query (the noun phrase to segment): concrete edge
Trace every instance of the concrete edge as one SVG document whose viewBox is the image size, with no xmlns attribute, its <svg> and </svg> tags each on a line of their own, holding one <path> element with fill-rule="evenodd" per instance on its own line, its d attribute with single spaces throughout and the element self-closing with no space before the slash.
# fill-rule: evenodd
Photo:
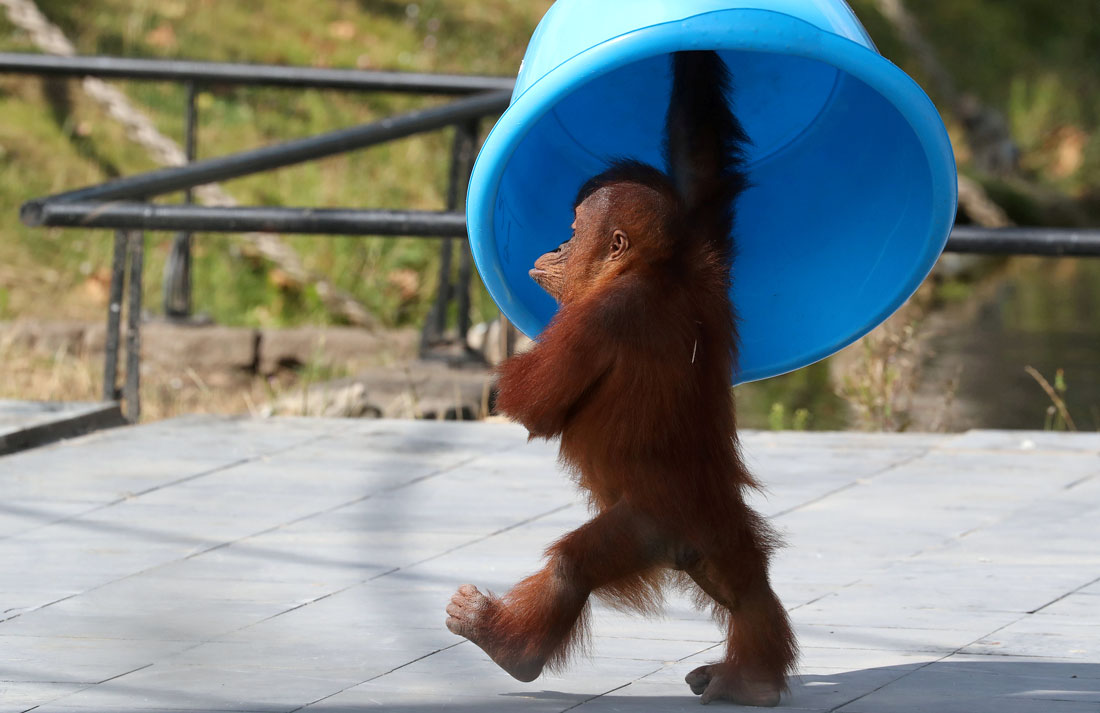
<svg viewBox="0 0 1100 713">
<path fill-rule="evenodd" d="M 0 456 L 7 455 L 93 432 L 126 425 L 119 402 L 105 402 L 94 407 L 69 414 L 60 414 L 57 419 L 0 436 Z"/>
</svg>

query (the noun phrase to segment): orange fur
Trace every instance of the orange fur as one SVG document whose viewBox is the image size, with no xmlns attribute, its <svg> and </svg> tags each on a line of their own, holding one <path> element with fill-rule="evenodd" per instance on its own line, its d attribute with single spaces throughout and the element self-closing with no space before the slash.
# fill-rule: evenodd
<svg viewBox="0 0 1100 713">
<path fill-rule="evenodd" d="M 727 664 L 752 679 L 781 689 L 797 654 L 791 626 L 768 581 L 768 562 L 779 541 L 767 523 L 744 503 L 745 489 L 759 487 L 741 457 L 729 381 L 736 359 L 736 322 L 729 300 L 734 201 L 747 184 L 740 166 L 745 135 L 726 106 L 727 77 L 724 66 L 714 53 L 680 53 L 675 60 L 675 89 L 668 120 L 668 150 L 673 176 L 634 162 L 619 162 L 584 188 L 578 200 L 577 236 L 570 255 L 561 308 L 535 347 L 500 366 L 497 408 L 526 426 L 533 437 L 561 439 L 560 458 L 589 494 L 598 516 L 548 549 L 548 566 L 499 599 L 487 639 L 499 650 L 514 651 L 517 658 L 559 666 L 583 636 L 583 618 L 592 592 L 622 607 L 651 612 L 660 606 L 660 590 L 670 570 L 682 570 L 727 627 Z M 614 263 L 606 259 L 606 237 L 615 229 L 630 238 L 630 257 Z"/>
</svg>

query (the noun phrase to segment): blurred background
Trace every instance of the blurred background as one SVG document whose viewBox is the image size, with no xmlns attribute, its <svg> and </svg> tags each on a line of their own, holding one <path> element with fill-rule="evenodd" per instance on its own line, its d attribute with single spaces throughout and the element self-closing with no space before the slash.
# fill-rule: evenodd
<svg viewBox="0 0 1100 713">
<path fill-rule="evenodd" d="M 284 236 L 295 270 L 238 236 L 202 234 L 194 239 L 193 312 L 187 351 L 176 332 L 148 332 L 142 370 L 143 419 L 152 420 L 191 412 L 483 417 L 489 403 L 486 368 L 465 369 L 461 380 L 417 367 L 418 329 L 429 315 L 439 278 L 441 240 Z M 737 388 L 742 423 L 756 429 L 962 430 L 975 427 L 1100 430 L 1100 259 L 998 258 L 947 255 L 918 294 L 881 329 L 835 357 L 790 375 Z M 1100 4 L 1095 0 L 960 0 L 855 0 L 852 5 L 885 56 L 916 77 L 940 107 L 952 135 L 962 175 L 961 224 L 1100 227 Z M 550 0 L 346 0 L 217 2 L 213 0 L 0 0 L 0 52 L 46 52 L 43 36 L 64 39 L 81 55 L 170 58 L 514 77 L 529 37 Z M 79 81 L 0 74 L 0 399 L 95 401 L 102 391 L 102 327 L 107 307 L 112 240 L 110 231 L 27 228 L 18 219 L 25 200 L 157 168 L 157 161 Z M 443 210 L 448 186 L 451 132 L 446 130 L 222 184 L 239 204 Z M 200 159 L 379 119 L 441 100 L 392 94 L 211 86 L 198 93 Z M 186 87 L 173 83 L 112 81 L 164 136 L 183 142 Z M 162 278 L 173 235 L 148 234 L 144 294 L 150 324 L 160 320 Z M 471 299 L 472 347 L 496 360 L 491 327 L 498 311 L 476 280 Z M 367 318 L 353 319 L 319 296 L 317 281 L 336 287 L 364 309 Z M 451 394 L 474 405 L 455 409 L 426 406 Z M 261 359 L 245 347 L 259 336 L 275 346 Z M 25 9 L 33 5 L 53 29 L 35 31 Z M 364 394 L 386 394 L 377 408 Z"/>
</svg>

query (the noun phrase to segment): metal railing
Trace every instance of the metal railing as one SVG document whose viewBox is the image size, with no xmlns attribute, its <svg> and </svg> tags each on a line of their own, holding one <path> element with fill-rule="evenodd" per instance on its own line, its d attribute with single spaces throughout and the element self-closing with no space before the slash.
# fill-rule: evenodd
<svg viewBox="0 0 1100 713">
<path fill-rule="evenodd" d="M 482 119 L 506 109 L 514 81 L 508 78 L 104 57 L 71 57 L 0 53 L 0 72 L 50 77 L 86 77 L 178 82 L 186 84 L 186 155 L 190 163 L 25 202 L 21 210 L 22 221 L 32 226 L 116 229 L 109 302 L 104 377 L 104 400 L 123 400 L 128 420 L 136 421 L 140 414 L 140 326 L 144 241 L 142 230 L 180 231 L 174 240 L 165 277 L 164 302 L 166 316 L 185 319 L 190 313 L 191 232 L 257 232 L 465 238 L 466 228 L 461 203 L 476 154 Z M 248 207 L 209 207 L 192 204 L 192 188 L 359 149 L 418 134 L 455 127 L 446 212 Z M 391 92 L 458 97 L 452 102 L 371 123 L 213 159 L 195 161 L 198 123 L 197 95 L 202 88 L 224 84 L 369 92 Z M 472 259 L 465 243 L 459 253 L 457 281 L 452 281 L 453 240 L 443 241 L 439 281 L 431 312 L 422 330 L 421 351 L 426 354 L 445 332 L 449 303 L 458 302 L 458 334 L 468 331 Z M 118 368 L 124 299 L 127 303 L 126 381 L 119 389 Z M 184 205 L 154 204 L 151 198 L 185 190 Z"/>
<path fill-rule="evenodd" d="M 1022 255 L 1100 257 L 1100 229 L 1090 229 L 1027 227 L 983 228 L 971 226 L 956 225 L 945 248 L 946 252 L 1000 255 Z"/>
<path fill-rule="evenodd" d="M 109 202 L 80 201 L 69 203 L 49 203 L 25 207 L 24 220 L 29 225 L 161 231 L 186 229 L 205 232 L 247 232 L 260 231 L 328 235 L 394 235 L 431 237 L 467 236 L 464 213 L 449 211 L 393 211 L 275 207 L 214 207 L 183 205 L 162 205 L 134 202 Z M 963 254 L 1098 257 L 1100 253 L 1100 229 L 1006 227 L 996 229 L 956 225 L 944 251 Z"/>
<path fill-rule="evenodd" d="M 0 53 L 0 73 L 184 82 L 188 88 L 185 110 L 188 164 L 118 179 L 94 186 L 27 201 L 21 209 L 21 220 L 32 226 L 116 229 L 108 319 L 107 353 L 105 362 L 104 399 L 117 400 L 119 331 L 127 272 L 129 280 L 126 383 L 121 390 L 128 420 L 135 421 L 140 414 L 139 369 L 143 231 L 181 231 L 172 246 L 178 265 L 176 278 L 166 279 L 165 302 L 168 309 L 172 291 L 189 284 L 190 232 L 252 232 L 465 238 L 466 226 L 461 204 L 477 150 L 481 120 L 507 108 L 514 80 L 503 78 L 106 57 L 64 57 Z M 287 207 L 210 207 L 191 204 L 189 191 L 196 186 L 262 172 L 448 127 L 455 127 L 446 210 L 438 212 Z M 196 95 L 201 88 L 221 84 L 458 96 L 450 103 L 362 125 L 225 156 L 195 162 L 197 114 Z M 1037 228 L 990 229 L 957 225 L 945 249 L 959 253 L 1100 256 L 1100 230 Z M 450 300 L 458 300 L 459 335 L 468 328 L 472 264 L 468 244 L 461 244 L 457 284 L 452 284 L 453 245 L 446 239 L 442 250 L 438 292 L 422 332 L 422 351 L 444 333 Z M 187 203 L 180 205 L 153 204 L 152 197 L 187 190 Z"/>
</svg>

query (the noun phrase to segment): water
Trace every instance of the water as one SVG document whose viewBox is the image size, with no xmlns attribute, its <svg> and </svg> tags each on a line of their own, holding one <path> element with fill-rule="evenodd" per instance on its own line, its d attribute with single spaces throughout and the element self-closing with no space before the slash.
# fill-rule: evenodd
<svg viewBox="0 0 1100 713">
<path fill-rule="evenodd" d="M 929 320 L 934 333 L 927 343 L 931 350 L 917 393 L 928 400 L 948 393 L 950 381 L 958 375 L 958 384 L 948 423 L 952 430 L 974 428 L 1041 429 L 1048 425 L 1048 410 L 1053 401 L 1025 368 L 1031 365 L 1053 385 L 1056 372 L 1063 369 L 1066 388 L 1064 399 L 1071 417 L 1080 430 L 1100 431 L 1100 260 L 1080 258 L 1074 259 L 1015 258 L 1001 273 L 990 278 L 962 305 L 942 311 Z"/>
<path fill-rule="evenodd" d="M 1049 412 L 1053 400 L 1024 368 L 1033 366 L 1053 387 L 1057 372 L 1062 369 L 1066 390 L 1061 396 L 1079 431 L 1100 431 L 1100 260 L 1081 258 L 1013 258 L 1001 268 L 972 285 L 952 284 L 939 292 L 946 297 L 921 324 L 919 353 L 924 361 L 913 387 L 913 400 L 907 417 L 908 430 L 1041 429 L 1059 425 Z M 824 430 L 858 427 L 846 402 L 836 395 L 838 361 L 831 359 L 790 375 L 740 387 L 736 390 L 741 426 L 752 428 L 802 427 Z M 804 409 L 803 421 L 794 415 Z"/>
</svg>

